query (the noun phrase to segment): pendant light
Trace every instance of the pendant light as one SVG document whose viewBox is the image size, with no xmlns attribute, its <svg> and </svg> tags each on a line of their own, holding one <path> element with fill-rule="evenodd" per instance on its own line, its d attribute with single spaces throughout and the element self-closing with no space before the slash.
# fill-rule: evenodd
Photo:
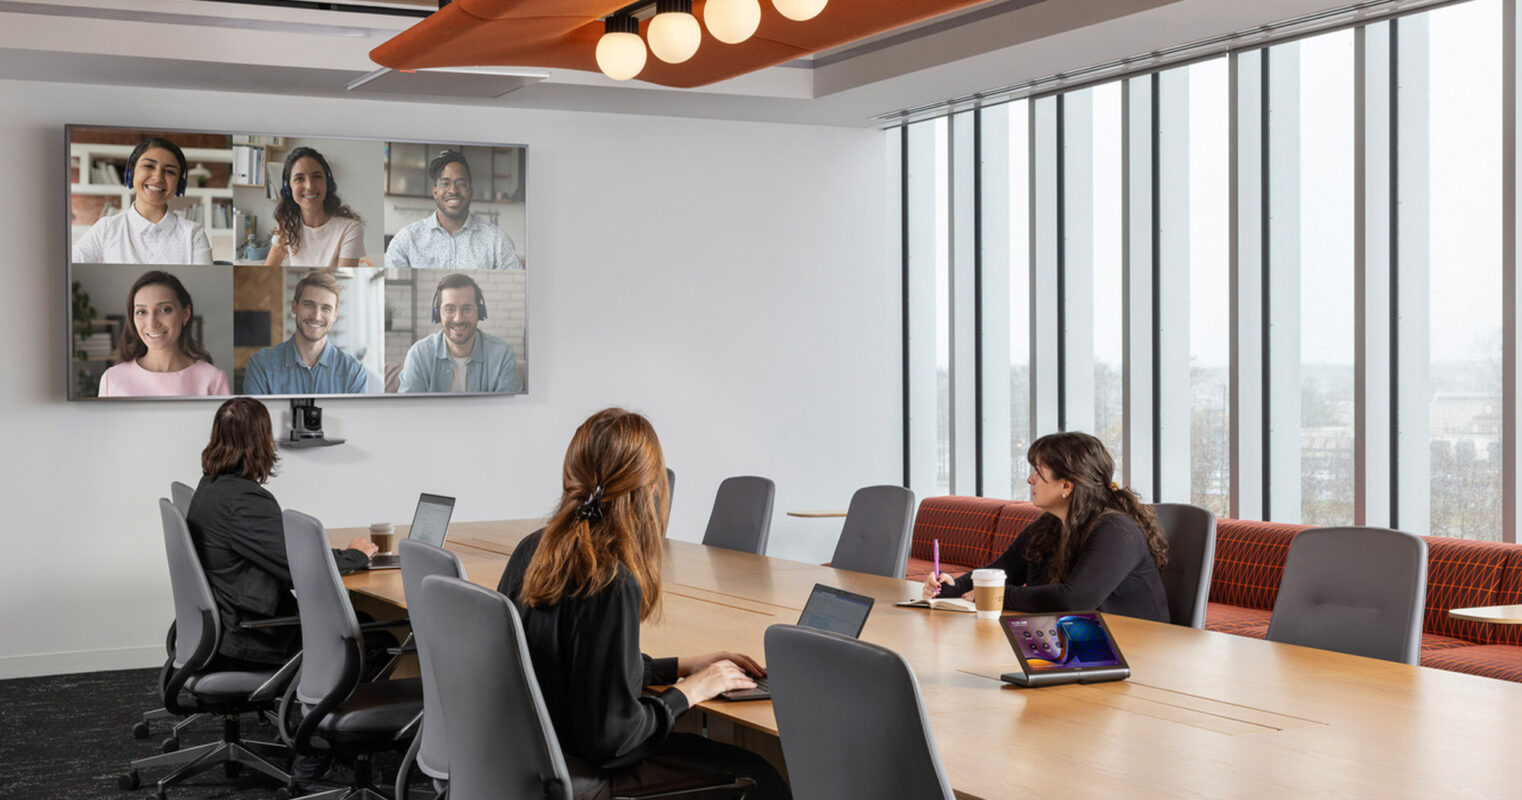
<svg viewBox="0 0 1522 800">
<path fill-rule="evenodd" d="M 711 35 L 720 42 L 728 44 L 738 44 L 750 38 L 758 28 L 761 16 L 760 0 L 708 0 L 704 7 L 704 24 Z"/>
<path fill-rule="evenodd" d="M 804 21 L 814 18 L 826 7 L 827 0 L 772 0 L 774 6 L 781 15 L 793 21 Z"/>
<path fill-rule="evenodd" d="M 645 43 L 638 34 L 638 20 L 630 15 L 624 14 L 607 17 L 605 21 L 605 34 L 599 39 L 595 52 L 595 58 L 599 68 L 604 74 L 615 80 L 628 80 L 639 74 L 647 60 Z"/>
<path fill-rule="evenodd" d="M 691 0 L 657 0 L 657 12 L 648 25 L 646 33 L 650 50 L 656 57 L 667 63 L 676 64 L 689 60 L 696 52 L 701 42 L 701 26 L 691 12 L 692 6 Z"/>
</svg>

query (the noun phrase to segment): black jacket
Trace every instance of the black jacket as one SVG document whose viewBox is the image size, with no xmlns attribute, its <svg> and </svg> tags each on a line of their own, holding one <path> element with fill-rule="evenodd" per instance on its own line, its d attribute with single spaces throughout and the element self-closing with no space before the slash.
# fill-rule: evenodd
<svg viewBox="0 0 1522 800">
<path fill-rule="evenodd" d="M 222 634 L 218 652 L 225 656 L 261 663 L 280 664 L 299 648 L 299 629 L 295 626 L 248 630 L 239 628 L 241 622 L 295 615 L 297 610 L 286 553 L 281 509 L 273 495 L 257 483 L 230 473 L 201 479 L 187 512 L 187 524 L 220 611 Z M 339 571 L 348 571 L 367 565 L 368 557 L 356 550 L 334 551 Z"/>
</svg>

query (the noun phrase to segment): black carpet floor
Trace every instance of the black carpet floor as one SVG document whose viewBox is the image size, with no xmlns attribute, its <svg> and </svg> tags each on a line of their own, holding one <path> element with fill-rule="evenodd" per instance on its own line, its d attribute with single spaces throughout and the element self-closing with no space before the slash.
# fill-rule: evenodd
<svg viewBox="0 0 1522 800">
<path fill-rule="evenodd" d="M 153 797 L 153 784 L 170 769 L 142 771 L 143 788 L 125 792 L 117 782 L 132 760 L 157 754 L 162 741 L 169 735 L 170 720 L 152 722 L 148 740 L 134 739 L 131 728 L 146 710 L 158 707 L 156 668 L 50 676 L 0 681 L 0 798 L 25 798 L 29 800 L 146 800 Z M 170 799 L 269 800 L 280 784 L 246 767 L 236 779 L 227 778 L 218 766 L 168 789 Z M 182 749 L 220 739 L 221 723 L 208 717 L 185 731 L 181 737 Z M 245 739 L 278 741 L 275 729 L 246 714 L 241 727 Z M 399 765 L 400 755 L 385 753 L 376 757 L 376 773 L 381 783 L 389 788 Z M 345 776 L 340 766 L 337 780 Z"/>
</svg>

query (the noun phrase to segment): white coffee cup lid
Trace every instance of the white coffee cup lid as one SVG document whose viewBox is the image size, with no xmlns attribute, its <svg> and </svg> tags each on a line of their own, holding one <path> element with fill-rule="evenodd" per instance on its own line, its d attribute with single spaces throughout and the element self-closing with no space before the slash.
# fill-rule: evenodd
<svg viewBox="0 0 1522 800">
<path fill-rule="evenodd" d="M 375 523 L 370 526 L 371 533 L 390 533 L 394 532 L 394 523 Z"/>
<path fill-rule="evenodd" d="M 972 576 L 975 583 L 981 582 L 988 583 L 1003 583 L 1006 579 L 1005 571 L 1001 569 L 992 568 L 974 569 Z"/>
</svg>

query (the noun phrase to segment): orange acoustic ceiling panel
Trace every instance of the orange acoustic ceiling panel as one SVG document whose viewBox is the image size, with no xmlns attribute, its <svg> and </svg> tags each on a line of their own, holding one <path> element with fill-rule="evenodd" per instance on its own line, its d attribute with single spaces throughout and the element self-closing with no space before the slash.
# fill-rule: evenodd
<svg viewBox="0 0 1522 800">
<path fill-rule="evenodd" d="M 394 70 L 460 66 L 524 66 L 598 71 L 594 50 L 604 31 L 603 19 L 628 5 L 618 0 L 456 0 L 370 52 L 374 62 Z M 690 88 L 731 78 L 984 2 L 988 0 L 832 0 L 817 17 L 800 23 L 780 16 L 767 0 L 762 0 L 762 18 L 756 34 L 742 44 L 725 45 L 706 33 L 697 52 L 688 62 L 672 65 L 650 56 L 637 79 L 667 86 Z M 693 14 L 702 20 L 704 0 L 694 0 Z M 641 22 L 641 35 L 649 23 Z"/>
</svg>

